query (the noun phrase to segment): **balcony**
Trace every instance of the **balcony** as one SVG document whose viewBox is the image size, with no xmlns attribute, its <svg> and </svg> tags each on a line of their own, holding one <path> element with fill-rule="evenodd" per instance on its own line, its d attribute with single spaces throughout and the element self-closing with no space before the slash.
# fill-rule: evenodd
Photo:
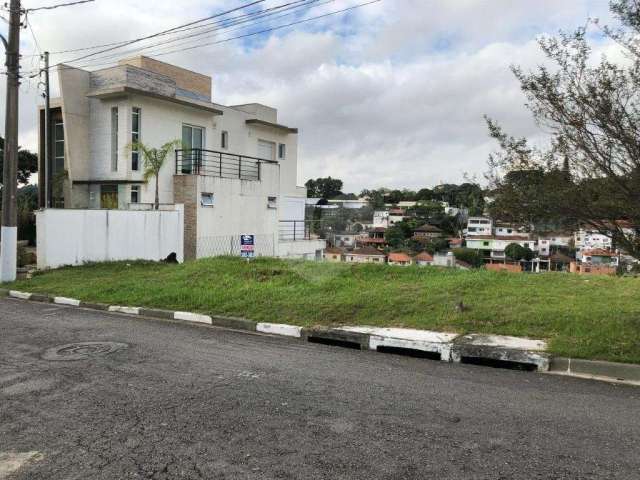
<svg viewBox="0 0 640 480">
<path fill-rule="evenodd" d="M 178 175 L 200 175 L 252 181 L 261 181 L 261 164 L 273 164 L 278 165 L 276 161 L 218 151 L 199 149 L 180 149 L 175 151 L 176 161 L 175 173 Z"/>
<path fill-rule="evenodd" d="M 306 220 L 281 220 L 279 223 L 279 237 L 280 241 L 291 241 L 314 240 L 322 239 L 324 236 L 322 230 L 322 225 L 320 221 Z"/>
</svg>

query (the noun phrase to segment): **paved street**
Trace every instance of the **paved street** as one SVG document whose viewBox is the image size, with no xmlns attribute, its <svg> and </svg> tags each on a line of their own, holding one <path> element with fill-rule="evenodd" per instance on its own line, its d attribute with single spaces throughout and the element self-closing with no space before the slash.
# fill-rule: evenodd
<svg viewBox="0 0 640 480">
<path fill-rule="evenodd" d="M 460 365 L 304 343 L 298 341 L 173 323 L 7 299 L 0 302 L 0 458 L 32 458 L 7 478 L 26 479 L 246 479 L 614 479 L 640 479 L 640 388 L 529 373 Z M 49 348 L 76 342 L 119 342 L 113 353 L 72 361 L 59 361 Z"/>
</svg>

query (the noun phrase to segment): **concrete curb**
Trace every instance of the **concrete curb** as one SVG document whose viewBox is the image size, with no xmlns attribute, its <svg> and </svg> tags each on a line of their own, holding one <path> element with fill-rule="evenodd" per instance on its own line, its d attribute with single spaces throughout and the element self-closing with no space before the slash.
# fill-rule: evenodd
<svg viewBox="0 0 640 480">
<path fill-rule="evenodd" d="M 548 373 L 554 374 L 619 382 L 630 383 L 636 385 L 640 385 L 640 365 L 601 361 L 597 361 L 580 359 L 575 359 L 560 357 L 555 357 L 551 359 L 550 366 Z"/>
<path fill-rule="evenodd" d="M 458 337 L 453 343 L 451 353 L 451 361 L 461 363 L 474 363 L 498 366 L 503 365 L 522 366 L 522 368 L 534 368 L 542 372 L 549 370 L 549 362 L 550 356 L 545 352 L 547 347 L 546 342 L 517 337 L 472 334 Z"/>
<path fill-rule="evenodd" d="M 297 338 L 302 338 L 302 327 L 285 324 L 261 323 L 256 324 L 256 331 L 259 332 L 268 334 L 285 336 Z"/>
<path fill-rule="evenodd" d="M 451 350 L 454 340 L 460 335 L 453 333 L 446 333 L 412 329 L 394 328 L 364 327 L 341 327 L 337 330 L 360 333 L 369 335 L 369 342 L 368 347 L 370 350 L 393 353 L 393 352 L 402 353 L 423 352 L 426 354 L 432 354 L 431 358 L 436 358 L 446 362 L 451 361 Z"/>
<path fill-rule="evenodd" d="M 471 363 L 495 366 L 508 366 L 519 365 L 551 374 L 570 376 L 630 384 L 640 386 L 640 365 L 551 357 L 546 351 L 546 342 L 517 337 L 478 334 L 466 335 L 412 329 L 367 327 L 307 328 L 287 324 L 259 323 L 243 318 L 156 309 L 85 302 L 72 298 L 52 296 L 4 289 L 0 289 L 0 297 L 41 302 L 52 302 L 59 305 L 169 320 L 175 320 L 259 333 L 296 338 L 313 343 L 342 346 L 357 349 L 411 355 L 422 352 L 428 357 L 448 362 Z"/>
<path fill-rule="evenodd" d="M 304 340 L 313 343 L 320 343 L 330 345 L 342 346 L 356 349 L 365 350 L 369 349 L 370 337 L 368 333 L 340 329 L 322 328 L 303 328 L 301 333 Z"/>
</svg>

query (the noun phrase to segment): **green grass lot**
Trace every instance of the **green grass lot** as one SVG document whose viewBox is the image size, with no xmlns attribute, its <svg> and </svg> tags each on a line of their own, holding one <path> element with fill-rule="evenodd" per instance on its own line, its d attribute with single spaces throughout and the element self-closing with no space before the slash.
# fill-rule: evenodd
<svg viewBox="0 0 640 480">
<path fill-rule="evenodd" d="M 361 325 L 406 327 L 465 333 L 490 333 L 548 339 L 552 353 L 565 356 L 640 363 L 640 279 L 551 273 L 534 275 L 477 270 L 467 271 L 412 267 L 319 263 L 261 258 L 248 263 L 240 259 L 219 257 L 177 265 L 142 262 L 93 264 L 80 267 L 67 267 L 38 274 L 32 279 L 13 283 L 8 288 L 71 297 L 87 301 L 246 317 L 253 320 L 309 326 L 324 325 Z M 469 308 L 459 313 L 454 306 L 462 300 Z"/>
</svg>

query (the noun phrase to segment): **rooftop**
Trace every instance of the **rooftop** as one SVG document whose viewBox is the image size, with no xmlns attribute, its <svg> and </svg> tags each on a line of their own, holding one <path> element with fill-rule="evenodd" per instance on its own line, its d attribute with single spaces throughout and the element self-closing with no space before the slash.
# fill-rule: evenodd
<svg viewBox="0 0 640 480">
<path fill-rule="evenodd" d="M 382 252 L 380 251 L 375 248 L 367 246 L 357 248 L 350 252 L 350 255 L 363 256 L 387 256 Z"/>
<path fill-rule="evenodd" d="M 437 233 L 441 233 L 442 231 L 441 229 L 436 226 L 429 224 L 425 224 L 415 229 L 416 232 L 424 232 Z"/>
<path fill-rule="evenodd" d="M 393 252 L 388 255 L 388 260 L 391 262 L 410 262 L 411 258 L 406 253 L 400 252 Z"/>
<path fill-rule="evenodd" d="M 615 253 L 608 250 L 597 248 L 596 249 L 592 249 L 583 251 L 582 253 L 583 257 L 586 256 L 592 256 L 613 257 L 617 255 Z"/>
<path fill-rule="evenodd" d="M 433 261 L 433 256 L 427 252 L 425 250 L 414 257 L 414 260 L 419 261 L 426 261 L 430 262 Z"/>
</svg>

